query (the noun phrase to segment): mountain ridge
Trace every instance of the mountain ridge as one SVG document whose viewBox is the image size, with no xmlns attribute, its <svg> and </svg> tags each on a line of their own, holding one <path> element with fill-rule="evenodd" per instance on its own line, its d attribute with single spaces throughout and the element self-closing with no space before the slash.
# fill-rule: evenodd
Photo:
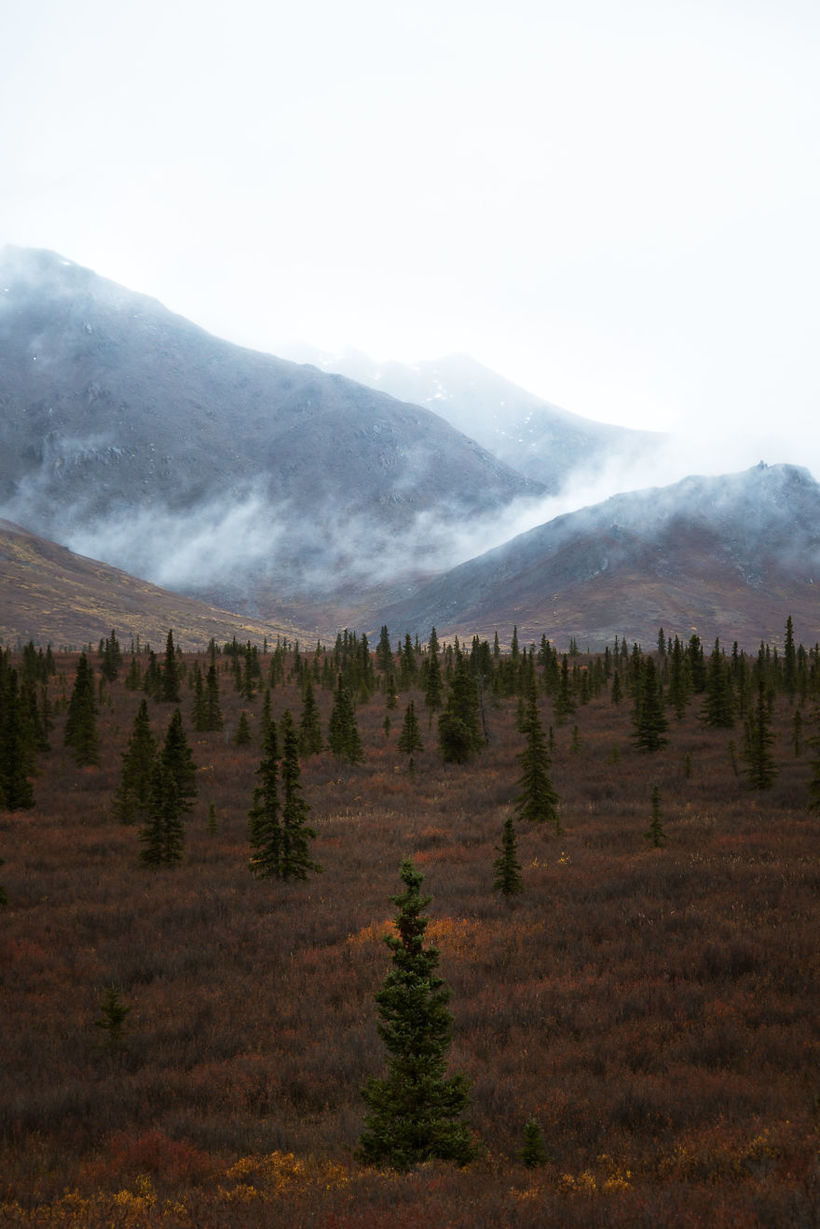
<svg viewBox="0 0 820 1229">
<path fill-rule="evenodd" d="M 618 633 L 645 645 L 663 625 L 668 633 L 735 639 L 749 646 L 763 638 L 778 639 L 789 612 L 798 618 L 812 641 L 820 636 L 820 529 L 820 487 L 807 469 L 788 465 L 766 466 L 761 464 L 739 474 L 714 477 L 691 476 L 669 486 L 613 496 L 599 504 L 562 515 L 464 563 L 379 612 L 373 623 L 395 621 L 420 635 L 428 632 L 432 620 L 440 634 L 510 634 L 515 625 L 523 638 L 575 639 L 598 649 Z"/>
</svg>

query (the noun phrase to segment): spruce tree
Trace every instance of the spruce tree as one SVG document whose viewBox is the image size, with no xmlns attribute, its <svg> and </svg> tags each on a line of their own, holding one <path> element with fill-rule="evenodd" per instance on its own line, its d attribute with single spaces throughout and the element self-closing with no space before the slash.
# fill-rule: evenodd
<svg viewBox="0 0 820 1229">
<path fill-rule="evenodd" d="M 241 710 L 234 742 L 235 746 L 249 746 L 252 742 L 252 736 L 248 716 L 246 710 Z"/>
<path fill-rule="evenodd" d="M 495 847 L 499 855 L 494 864 L 495 877 L 493 883 L 493 889 L 500 892 L 505 896 L 510 896 L 523 891 L 523 880 L 521 874 L 521 866 L 517 857 L 517 845 L 512 816 L 511 815 L 505 820 L 502 831 L 501 845 Z"/>
<path fill-rule="evenodd" d="M 276 723 L 271 721 L 265 736 L 263 756 L 257 771 L 261 783 L 254 788 L 252 808 L 249 813 L 249 836 L 251 848 L 250 869 L 257 878 L 277 878 L 281 876 L 282 830 L 278 787 L 279 777 L 279 749 Z"/>
<path fill-rule="evenodd" d="M 186 811 L 190 810 L 197 795 L 196 768 L 184 730 L 180 709 L 176 708 L 171 719 L 160 755 L 163 767 L 174 779 L 176 791 L 182 810 Z"/>
<path fill-rule="evenodd" d="M 84 651 L 79 659 L 75 681 L 70 699 L 64 734 L 65 745 L 71 748 L 76 762 L 80 766 L 95 765 L 99 763 L 99 746 L 96 722 L 97 708 L 95 694 L 93 670 Z"/>
<path fill-rule="evenodd" d="M 657 674 L 653 657 L 645 656 L 639 665 L 635 696 L 635 702 L 632 717 L 634 728 L 633 740 L 638 749 L 648 752 L 654 752 L 665 746 L 668 740 L 665 735 L 668 725 L 664 712 Z"/>
<path fill-rule="evenodd" d="M 480 726 L 480 710 L 477 689 L 466 659 L 460 654 L 453 675 L 451 687 L 446 706 L 438 721 L 438 742 L 444 762 L 465 763 L 472 759 L 484 744 Z"/>
<path fill-rule="evenodd" d="M 287 709 L 282 716 L 280 726 L 282 746 L 281 775 L 283 795 L 281 835 L 280 875 L 283 880 L 305 880 L 310 872 L 318 872 L 322 870 L 321 866 L 309 857 L 309 842 L 315 838 L 316 832 L 307 825 L 306 821 L 310 808 L 301 795 L 298 731 L 290 713 Z"/>
<path fill-rule="evenodd" d="M 562 831 L 558 808 L 558 798 L 549 775 L 550 759 L 538 711 L 536 687 L 533 683 L 530 688 L 523 724 L 523 732 L 527 740 L 525 748 L 517 757 L 522 769 L 522 774 L 518 783 L 519 790 L 515 805 L 515 812 L 521 819 L 539 822 L 549 821 L 554 822 L 558 835 Z"/>
<path fill-rule="evenodd" d="M 441 707 L 443 695 L 443 686 L 440 663 L 437 650 L 434 646 L 433 636 L 431 636 L 430 644 L 426 666 L 424 684 L 424 699 L 425 705 L 430 712 L 438 711 Z M 433 627 L 433 635 L 435 635 L 435 631 Z"/>
<path fill-rule="evenodd" d="M 34 793 L 30 776 L 34 770 L 34 747 L 27 732 L 22 700 L 18 686 L 18 674 L 16 670 L 0 668 L 0 810 L 28 809 L 34 806 Z"/>
<path fill-rule="evenodd" d="M 304 757 L 320 753 L 323 749 L 323 741 L 320 714 L 315 697 L 312 681 L 308 678 L 304 691 L 303 707 L 299 727 L 299 744 L 300 754 Z"/>
<path fill-rule="evenodd" d="M 127 747 L 122 757 L 122 776 L 120 785 L 115 794 L 114 813 L 122 823 L 132 823 L 145 817 L 150 802 L 156 753 L 156 742 L 150 728 L 147 701 L 143 698 L 135 718 L 132 733 Z"/>
<path fill-rule="evenodd" d="M 123 1002 L 116 987 L 110 986 L 106 990 L 100 1006 L 101 1016 L 93 1023 L 105 1032 L 105 1046 L 111 1050 L 118 1047 L 123 1043 L 124 1024 L 132 1008 Z"/>
<path fill-rule="evenodd" d="M 364 761 L 364 754 L 358 729 L 354 705 L 349 691 L 344 685 L 342 675 L 339 673 L 329 725 L 329 745 L 336 758 L 352 764 Z"/>
<path fill-rule="evenodd" d="M 180 703 L 179 678 L 179 673 L 175 647 L 173 637 L 173 631 L 169 630 L 167 636 L 164 662 L 161 679 L 161 698 L 163 702 Z"/>
<path fill-rule="evenodd" d="M 413 766 L 413 759 L 415 752 L 423 749 L 423 743 L 415 710 L 414 700 L 410 699 L 405 713 L 402 728 L 398 741 L 398 750 L 408 756 L 411 770 Z"/>
<path fill-rule="evenodd" d="M 399 911 L 395 921 L 397 934 L 385 938 L 392 953 L 392 967 L 376 997 L 379 1017 L 377 1028 L 388 1054 L 388 1072 L 384 1079 L 371 1078 L 362 1093 L 368 1109 L 357 1155 L 365 1164 L 384 1165 L 401 1171 L 434 1158 L 464 1164 L 475 1156 L 468 1128 L 461 1118 L 469 1102 L 469 1081 L 462 1073 L 447 1077 L 445 1072 L 452 1031 L 452 1017 L 447 1006 L 451 994 L 438 974 L 439 950 L 422 946 L 429 919 L 421 913 L 431 900 L 419 893 L 423 877 L 408 859 L 403 861 L 400 876 L 406 890 L 392 899 Z"/>
<path fill-rule="evenodd" d="M 705 723 L 712 728 L 733 728 L 735 720 L 735 701 L 729 664 L 720 648 L 719 641 L 716 639 L 713 651 L 707 664 L 706 672 L 705 695 L 701 716 Z"/>
<path fill-rule="evenodd" d="M 761 791 L 771 787 L 777 775 L 777 769 L 771 750 L 774 740 L 771 730 L 771 718 L 767 701 L 764 679 L 761 674 L 758 681 L 758 693 L 755 708 L 746 718 L 744 758 L 747 764 L 747 778 L 750 788 Z"/>
<path fill-rule="evenodd" d="M 185 801 L 180 793 L 175 775 L 160 758 L 155 763 L 152 775 L 152 788 L 145 824 L 140 833 L 140 839 L 143 845 L 140 855 L 140 862 L 149 868 L 172 867 L 181 862 L 184 842 L 183 814 L 185 809 Z"/>
<path fill-rule="evenodd" d="M 209 731 L 218 731 L 222 729 L 224 723 L 220 703 L 219 684 L 215 664 L 212 660 L 208 670 L 205 683 L 205 719 L 204 730 Z"/>
<path fill-rule="evenodd" d="M 541 1127 L 537 1120 L 531 1117 L 526 1123 L 524 1129 L 524 1144 L 519 1154 L 521 1160 L 526 1167 L 533 1168 L 541 1166 L 546 1163 L 548 1156 Z"/>
<path fill-rule="evenodd" d="M 645 839 L 651 843 L 653 847 L 662 847 L 666 842 L 667 838 L 661 823 L 659 787 L 655 785 L 652 790 L 651 803 L 651 819 L 649 829 L 643 834 Z"/>
</svg>

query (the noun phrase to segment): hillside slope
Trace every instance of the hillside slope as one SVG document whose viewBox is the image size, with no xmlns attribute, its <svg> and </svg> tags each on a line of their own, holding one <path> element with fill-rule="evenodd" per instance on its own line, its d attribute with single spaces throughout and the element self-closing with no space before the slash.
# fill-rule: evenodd
<svg viewBox="0 0 820 1229">
<path fill-rule="evenodd" d="M 0 644 L 12 645 L 32 639 L 38 645 L 77 646 L 108 636 L 113 628 L 126 649 L 131 637 L 159 649 L 164 645 L 168 629 L 173 628 L 176 643 L 184 649 L 202 649 L 212 637 L 219 643 L 233 639 L 274 642 L 278 633 L 291 639 L 301 634 L 293 626 L 249 620 L 156 587 L 105 564 L 78 555 L 5 520 L 0 520 Z M 313 628 L 300 636 L 313 635 Z"/>
</svg>

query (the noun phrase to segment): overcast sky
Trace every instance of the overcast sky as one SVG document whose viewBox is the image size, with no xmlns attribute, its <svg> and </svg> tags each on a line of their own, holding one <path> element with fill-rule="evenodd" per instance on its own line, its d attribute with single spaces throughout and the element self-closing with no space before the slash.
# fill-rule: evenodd
<svg viewBox="0 0 820 1229">
<path fill-rule="evenodd" d="M 230 340 L 278 353 L 289 339 L 406 360 L 462 351 L 570 411 L 626 425 L 683 428 L 717 442 L 732 433 L 753 436 L 768 461 L 820 459 L 820 6 L 816 0 L 425 0 L 400 5 L 389 0 L 139 0 L 6 0 L 0 6 L 0 242 L 49 248 L 160 301 Z"/>
</svg>

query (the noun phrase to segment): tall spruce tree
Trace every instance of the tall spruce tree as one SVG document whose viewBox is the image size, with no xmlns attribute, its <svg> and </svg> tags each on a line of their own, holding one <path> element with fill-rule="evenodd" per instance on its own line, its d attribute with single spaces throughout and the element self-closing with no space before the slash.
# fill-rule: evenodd
<svg viewBox="0 0 820 1229">
<path fill-rule="evenodd" d="M 76 763 L 81 766 L 95 765 L 99 763 L 99 745 L 96 721 L 97 709 L 95 693 L 93 670 L 84 651 L 80 656 L 69 705 L 64 732 L 64 744 L 71 748 Z"/>
<path fill-rule="evenodd" d="M 762 791 L 771 787 L 777 775 L 777 768 L 771 750 L 774 740 L 771 728 L 771 720 L 764 679 L 761 674 L 758 681 L 757 700 L 753 710 L 747 715 L 745 726 L 745 735 L 744 758 L 747 764 L 747 780 L 750 788 Z"/>
<path fill-rule="evenodd" d="M 306 822 L 311 807 L 303 800 L 300 779 L 299 748 L 299 734 L 289 710 L 284 711 L 280 724 L 282 747 L 281 776 L 283 796 L 281 834 L 280 874 L 283 880 L 305 880 L 310 872 L 321 872 L 321 866 L 310 858 L 309 842 L 315 839 L 316 833 Z"/>
<path fill-rule="evenodd" d="M 26 723 L 23 704 L 18 683 L 18 673 L 16 669 L 5 668 L 0 659 L 0 810 L 28 809 L 34 806 L 34 791 L 30 778 L 35 766 L 34 748 Z"/>
<path fill-rule="evenodd" d="M 142 820 L 147 814 L 152 794 L 154 765 L 156 756 L 156 741 L 151 731 L 146 700 L 143 698 L 135 718 L 132 733 L 127 747 L 122 757 L 122 778 L 114 799 L 114 812 L 120 822 L 128 824 Z"/>
<path fill-rule="evenodd" d="M 664 712 L 662 698 L 655 663 L 652 657 L 647 655 L 642 660 L 638 669 L 632 718 L 634 729 L 633 741 L 638 749 L 647 752 L 655 752 L 664 746 L 668 741 L 664 734 L 669 726 Z"/>
<path fill-rule="evenodd" d="M 424 948 L 424 938 L 429 919 L 421 914 L 432 898 L 420 895 L 423 876 L 408 859 L 403 861 L 400 876 L 406 890 L 391 899 L 399 911 L 395 921 L 397 934 L 385 937 L 392 954 L 392 967 L 376 997 L 379 1017 L 377 1028 L 388 1054 L 388 1073 L 384 1079 L 371 1078 L 361 1093 L 369 1110 L 359 1144 L 359 1158 L 365 1163 L 405 1170 L 425 1161 L 439 1159 L 466 1165 L 474 1156 L 474 1149 L 467 1125 L 461 1120 L 469 1101 L 469 1080 L 461 1073 L 446 1077 L 447 1055 L 451 1041 L 453 1019 L 447 1006 L 451 994 L 437 972 L 439 953 L 434 947 Z"/>
<path fill-rule="evenodd" d="M 160 691 L 162 701 L 172 703 L 180 703 L 179 671 L 172 630 L 169 630 L 167 635 L 164 662 L 162 669 Z"/>
<path fill-rule="evenodd" d="M 181 862 L 184 843 L 184 828 L 183 815 L 186 808 L 185 800 L 180 793 L 175 775 L 159 757 L 153 768 L 151 795 L 145 824 L 140 833 L 140 839 L 143 845 L 140 855 L 140 862 L 149 868 L 172 867 Z"/>
<path fill-rule="evenodd" d="M 413 767 L 413 758 L 416 752 L 423 749 L 423 742 L 415 709 L 414 701 L 410 699 L 404 717 L 401 731 L 398 741 L 398 750 L 409 757 L 410 766 Z"/>
<path fill-rule="evenodd" d="M 733 728 L 735 720 L 735 700 L 730 667 L 720 647 L 719 640 L 716 639 L 714 647 L 707 664 L 704 700 L 701 716 L 705 723 L 712 728 Z"/>
<path fill-rule="evenodd" d="M 299 727 L 299 746 L 300 754 L 304 757 L 320 753 L 323 749 L 323 741 L 320 714 L 313 687 L 312 680 L 308 678 L 304 687 L 303 706 Z"/>
<path fill-rule="evenodd" d="M 174 779 L 178 796 L 181 801 L 182 809 L 186 811 L 190 810 L 197 795 L 196 766 L 184 730 L 181 712 L 178 707 L 173 713 L 160 754 L 163 766 Z"/>
<path fill-rule="evenodd" d="M 279 878 L 281 874 L 282 840 L 282 825 L 279 795 L 279 742 L 276 724 L 272 719 L 265 734 L 263 757 L 257 770 L 260 783 L 254 789 L 252 806 L 249 815 L 249 836 L 251 848 L 250 869 L 257 878 Z"/>
<path fill-rule="evenodd" d="M 549 774 L 550 758 L 538 711 L 536 686 L 533 682 L 530 687 L 521 727 L 526 739 L 526 747 L 517 757 L 522 769 L 515 805 L 515 812 L 521 819 L 539 822 L 550 821 L 554 823 L 558 834 L 562 831 L 558 807 L 558 799 Z"/>
<path fill-rule="evenodd" d="M 472 759 L 484 744 L 480 723 L 480 707 L 477 689 L 466 658 L 460 654 L 454 671 L 446 707 L 438 719 L 438 742 L 444 762 L 465 763 Z"/>
<path fill-rule="evenodd" d="M 329 723 L 329 742 L 331 750 L 337 759 L 352 763 L 364 762 L 364 754 L 357 724 L 354 704 L 349 691 L 344 684 L 343 677 L 339 673 L 334 694 L 334 700 Z"/>
</svg>

